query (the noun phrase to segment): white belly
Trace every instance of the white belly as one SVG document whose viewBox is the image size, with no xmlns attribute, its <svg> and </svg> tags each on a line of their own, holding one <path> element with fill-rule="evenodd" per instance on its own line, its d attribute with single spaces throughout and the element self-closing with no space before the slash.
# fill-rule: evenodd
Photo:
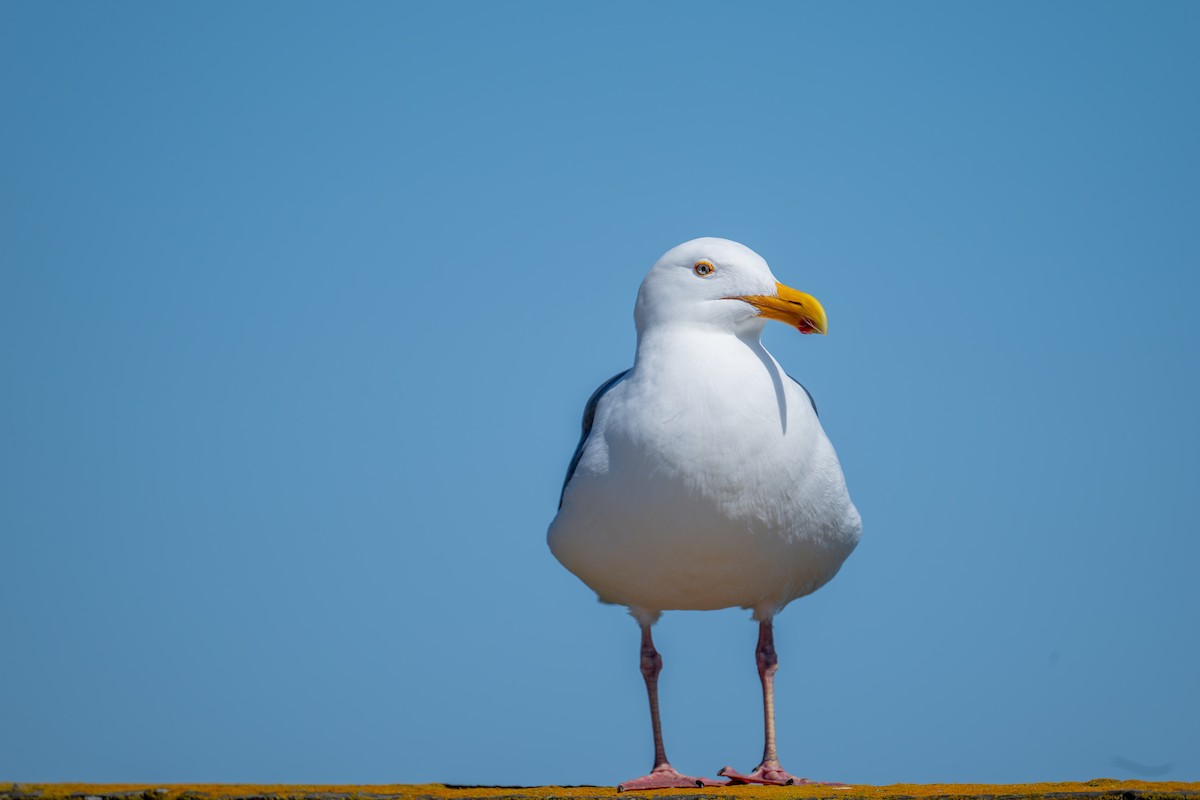
<svg viewBox="0 0 1200 800">
<path fill-rule="evenodd" d="M 858 541 L 862 523 L 847 494 L 841 468 L 803 390 L 783 374 L 764 349 L 765 360 L 734 339 L 732 353 L 699 352 L 693 364 L 676 358 L 671 366 L 633 372 L 602 400 L 583 456 L 547 537 L 554 555 L 604 600 L 649 612 L 673 609 L 715 609 L 734 606 L 753 608 L 759 616 L 770 615 L 791 600 L 815 590 L 833 577 Z M 720 364 L 719 371 L 704 368 L 704 364 Z"/>
</svg>

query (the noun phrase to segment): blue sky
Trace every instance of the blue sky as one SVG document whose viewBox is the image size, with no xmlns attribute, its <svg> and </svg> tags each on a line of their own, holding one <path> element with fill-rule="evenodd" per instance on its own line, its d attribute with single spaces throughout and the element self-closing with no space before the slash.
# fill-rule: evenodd
<svg viewBox="0 0 1200 800">
<path fill-rule="evenodd" d="M 791 772 L 852 782 L 1045 780 L 1151 776 L 1200 780 L 1196 483 L 1200 142 L 1198 5 L 1186 3 L 262 4 L 8 3 L 0 7 L 0 205 L 0 372 L 0 641 L 0 777 L 13 780 L 544 783 L 612 783 L 645 772 L 651 756 L 635 624 L 560 568 L 543 543 L 587 395 L 631 361 L 633 300 L 643 273 L 668 247 L 702 234 L 735 238 L 762 253 L 782 281 L 818 296 L 830 315 L 828 338 L 769 327 L 766 345 L 814 393 L 865 522 L 864 539 L 837 579 L 777 618 L 780 755 Z M 762 753 L 754 624 L 736 611 L 666 614 L 658 626 L 666 748 L 681 771 L 711 775 L 726 763 L 747 771 Z"/>
</svg>

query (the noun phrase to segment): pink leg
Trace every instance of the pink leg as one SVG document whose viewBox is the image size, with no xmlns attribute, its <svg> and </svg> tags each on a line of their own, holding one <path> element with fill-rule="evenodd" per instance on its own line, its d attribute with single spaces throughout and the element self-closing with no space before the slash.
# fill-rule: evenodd
<svg viewBox="0 0 1200 800">
<path fill-rule="evenodd" d="M 623 782 L 616 787 L 618 792 L 637 790 L 672 788 L 694 788 L 708 786 L 723 785 L 706 779 L 685 776 L 677 772 L 669 763 L 666 756 L 661 729 L 657 686 L 658 676 L 661 670 L 662 660 L 653 644 L 649 624 L 641 623 L 641 670 L 645 680 L 649 699 L 654 745 L 654 762 L 652 770 L 648 775 Z"/>
<path fill-rule="evenodd" d="M 774 785 L 821 785 L 835 787 L 845 786 L 845 784 L 814 781 L 792 775 L 783 769 L 777 757 L 774 712 L 774 695 L 773 690 L 774 676 L 777 669 L 777 658 L 773 642 L 773 622 L 769 619 L 761 622 L 758 644 L 756 650 L 756 660 L 763 690 L 765 733 L 765 742 L 763 758 L 759 766 L 748 775 L 741 774 L 727 766 L 717 773 L 730 779 L 730 785 L 752 783 Z"/>
</svg>

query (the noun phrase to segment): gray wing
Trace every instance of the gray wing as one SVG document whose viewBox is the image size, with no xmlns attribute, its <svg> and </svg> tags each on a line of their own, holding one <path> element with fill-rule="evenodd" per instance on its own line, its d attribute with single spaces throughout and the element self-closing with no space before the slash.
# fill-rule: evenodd
<svg viewBox="0 0 1200 800">
<path fill-rule="evenodd" d="M 809 400 L 815 414 L 819 417 L 819 412 L 814 398 L 807 388 L 798 380 L 789 374 L 788 377 L 799 386 L 803 389 Z"/>
<path fill-rule="evenodd" d="M 594 421 L 596 409 L 601 397 L 620 381 L 630 370 L 625 370 L 607 380 L 595 390 L 586 403 L 583 415 L 581 437 L 569 465 L 560 495 L 559 508 L 561 508 L 566 489 L 576 469 L 581 458 Z"/>
</svg>

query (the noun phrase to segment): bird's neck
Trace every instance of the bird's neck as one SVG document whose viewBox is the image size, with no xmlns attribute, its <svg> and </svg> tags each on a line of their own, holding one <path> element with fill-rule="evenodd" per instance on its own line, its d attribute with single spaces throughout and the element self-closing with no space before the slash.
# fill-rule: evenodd
<svg viewBox="0 0 1200 800">
<path fill-rule="evenodd" d="M 720 354 L 751 351 L 760 359 L 766 354 L 760 340 L 763 323 L 754 319 L 750 324 L 741 326 L 733 331 L 702 324 L 688 325 L 652 326 L 639 330 L 634 367 L 643 366 L 658 369 L 694 359 L 704 360 L 709 356 L 715 357 Z"/>
<path fill-rule="evenodd" d="M 748 346 L 759 347 L 766 320 L 761 317 L 749 317 L 732 326 L 725 324 L 716 325 L 706 321 L 673 321 L 668 324 L 639 324 L 637 328 L 637 346 L 639 351 L 645 347 L 678 346 L 693 340 L 710 342 L 714 341 L 738 339 Z"/>
</svg>

